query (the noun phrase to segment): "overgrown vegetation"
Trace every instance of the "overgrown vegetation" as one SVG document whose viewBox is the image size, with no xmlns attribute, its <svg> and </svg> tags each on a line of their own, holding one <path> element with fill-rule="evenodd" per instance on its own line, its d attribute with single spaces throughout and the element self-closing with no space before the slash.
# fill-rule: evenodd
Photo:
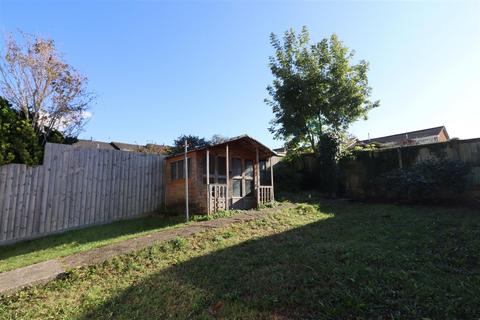
<svg viewBox="0 0 480 320">
<path fill-rule="evenodd" d="M 470 167 L 463 162 L 448 160 L 429 160 L 406 168 L 395 170 L 384 175 L 385 181 L 384 197 L 411 202 L 418 202 L 422 203 L 435 201 L 436 203 L 462 199 L 463 194 L 467 188 L 468 178 L 470 171 Z"/>
<path fill-rule="evenodd" d="M 30 165 L 39 164 L 42 158 L 43 150 L 39 143 L 39 139 L 35 131 L 28 122 L 21 117 L 16 111 L 12 109 L 10 104 L 0 96 L 0 165 L 11 163 L 22 163 Z"/>
<path fill-rule="evenodd" d="M 179 238 L 136 253 L 113 259 L 99 266 L 73 270 L 63 278 L 47 285 L 24 290 L 11 296 L 0 299 L 0 319 L 73 319 L 215 319 L 455 319 L 474 319 L 480 317 L 480 228 L 480 216 L 474 210 L 363 204 L 339 201 L 323 203 L 301 204 L 293 208 L 278 207 L 263 218 L 201 233 L 189 238 Z"/>
<path fill-rule="evenodd" d="M 44 150 L 43 145 L 43 141 L 55 143 L 70 144 L 78 140 L 74 137 L 65 137 L 59 130 L 51 129 L 47 138 L 44 132 L 37 132 L 19 111 L 15 110 L 8 101 L 0 97 L 0 165 L 11 163 L 20 163 L 30 165 L 36 165 L 41 164 Z"/>
</svg>

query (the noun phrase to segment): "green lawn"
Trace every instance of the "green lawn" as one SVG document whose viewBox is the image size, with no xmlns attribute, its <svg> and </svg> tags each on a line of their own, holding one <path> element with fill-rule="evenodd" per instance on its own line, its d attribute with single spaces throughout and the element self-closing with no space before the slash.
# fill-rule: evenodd
<svg viewBox="0 0 480 320">
<path fill-rule="evenodd" d="M 109 224 L 71 231 L 61 234 L 49 236 L 33 240 L 21 242 L 16 244 L 0 247 L 0 272 L 6 271 L 54 258 L 65 256 L 116 242 L 160 230 L 177 226 L 182 223 L 182 217 L 169 217 L 152 215 L 140 218 L 116 222 Z"/>
<path fill-rule="evenodd" d="M 449 209 L 353 203 L 342 201 L 323 201 L 314 205 L 299 204 L 293 210 L 279 207 L 264 218 L 202 233 L 187 239 L 180 238 L 139 252 L 110 260 L 101 265 L 72 271 L 63 278 L 45 286 L 28 289 L 0 299 L 0 319 L 72 319 L 300 319 L 422 319 L 478 319 L 480 315 L 480 212 L 472 209 Z"/>
</svg>

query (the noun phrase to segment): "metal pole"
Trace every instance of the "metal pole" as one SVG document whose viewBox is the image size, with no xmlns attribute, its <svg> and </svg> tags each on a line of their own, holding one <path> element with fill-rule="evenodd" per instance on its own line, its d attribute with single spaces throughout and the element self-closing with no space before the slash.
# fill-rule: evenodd
<svg viewBox="0 0 480 320">
<path fill-rule="evenodd" d="M 211 196 L 210 181 L 209 162 L 209 150 L 207 147 L 206 152 L 206 176 L 207 194 L 207 214 L 210 214 L 212 208 L 210 207 L 211 201 L 210 203 Z"/>
<path fill-rule="evenodd" d="M 228 210 L 230 209 L 229 192 L 229 179 L 230 181 L 229 172 L 229 146 L 230 145 L 226 144 L 226 210 Z"/>
<path fill-rule="evenodd" d="M 186 220 L 188 223 L 189 219 L 189 204 L 188 177 L 188 160 L 187 153 L 188 145 L 187 140 L 185 140 L 184 147 L 184 167 L 185 187 L 185 208 Z"/>
<path fill-rule="evenodd" d="M 255 180 L 258 182 L 255 184 L 256 188 L 256 192 L 257 208 L 259 207 L 260 203 L 260 172 L 259 155 L 259 151 L 258 146 L 255 151 L 256 151 L 256 165 Z"/>
</svg>

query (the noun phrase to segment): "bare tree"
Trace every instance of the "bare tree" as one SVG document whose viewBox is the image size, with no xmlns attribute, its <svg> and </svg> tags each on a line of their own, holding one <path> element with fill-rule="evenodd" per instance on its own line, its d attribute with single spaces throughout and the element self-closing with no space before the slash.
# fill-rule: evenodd
<svg viewBox="0 0 480 320">
<path fill-rule="evenodd" d="M 87 119 L 89 105 L 94 98 L 93 94 L 87 91 L 87 78 L 78 72 L 66 62 L 56 48 L 53 40 L 20 32 L 22 41 L 18 41 L 11 35 L 6 39 L 5 51 L 0 58 L 0 92 L 31 124 L 36 131 L 44 137 L 44 144 L 52 130 L 57 130 L 66 135 L 73 135 L 78 134 Z"/>
<path fill-rule="evenodd" d="M 230 138 L 227 137 L 219 134 L 214 134 L 210 140 L 210 143 L 213 144 L 213 145 L 222 143 L 228 141 Z"/>
</svg>

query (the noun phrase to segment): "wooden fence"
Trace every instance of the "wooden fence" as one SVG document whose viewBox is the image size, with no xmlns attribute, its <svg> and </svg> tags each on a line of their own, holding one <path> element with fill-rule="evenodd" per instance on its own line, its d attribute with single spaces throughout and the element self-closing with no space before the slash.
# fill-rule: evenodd
<svg viewBox="0 0 480 320">
<path fill-rule="evenodd" d="M 32 167 L 20 164 L 11 164 L 0 167 L 0 245 L 85 226 L 99 224 L 132 217 L 159 209 L 163 201 L 163 155 L 75 147 L 70 145 L 46 144 L 43 165 Z"/>
<path fill-rule="evenodd" d="M 361 198 L 372 197 L 376 196 L 376 187 L 385 187 L 380 184 L 377 178 L 387 173 L 400 168 L 406 168 L 426 161 L 443 159 L 457 161 L 468 164 L 471 168 L 471 172 L 468 177 L 469 181 L 467 188 L 467 196 L 480 203 L 480 138 L 476 139 L 458 140 L 422 145 L 418 145 L 395 148 L 383 149 L 368 152 L 364 152 L 363 156 L 356 159 L 345 162 L 341 168 L 345 186 L 345 191 L 348 196 Z"/>
</svg>

